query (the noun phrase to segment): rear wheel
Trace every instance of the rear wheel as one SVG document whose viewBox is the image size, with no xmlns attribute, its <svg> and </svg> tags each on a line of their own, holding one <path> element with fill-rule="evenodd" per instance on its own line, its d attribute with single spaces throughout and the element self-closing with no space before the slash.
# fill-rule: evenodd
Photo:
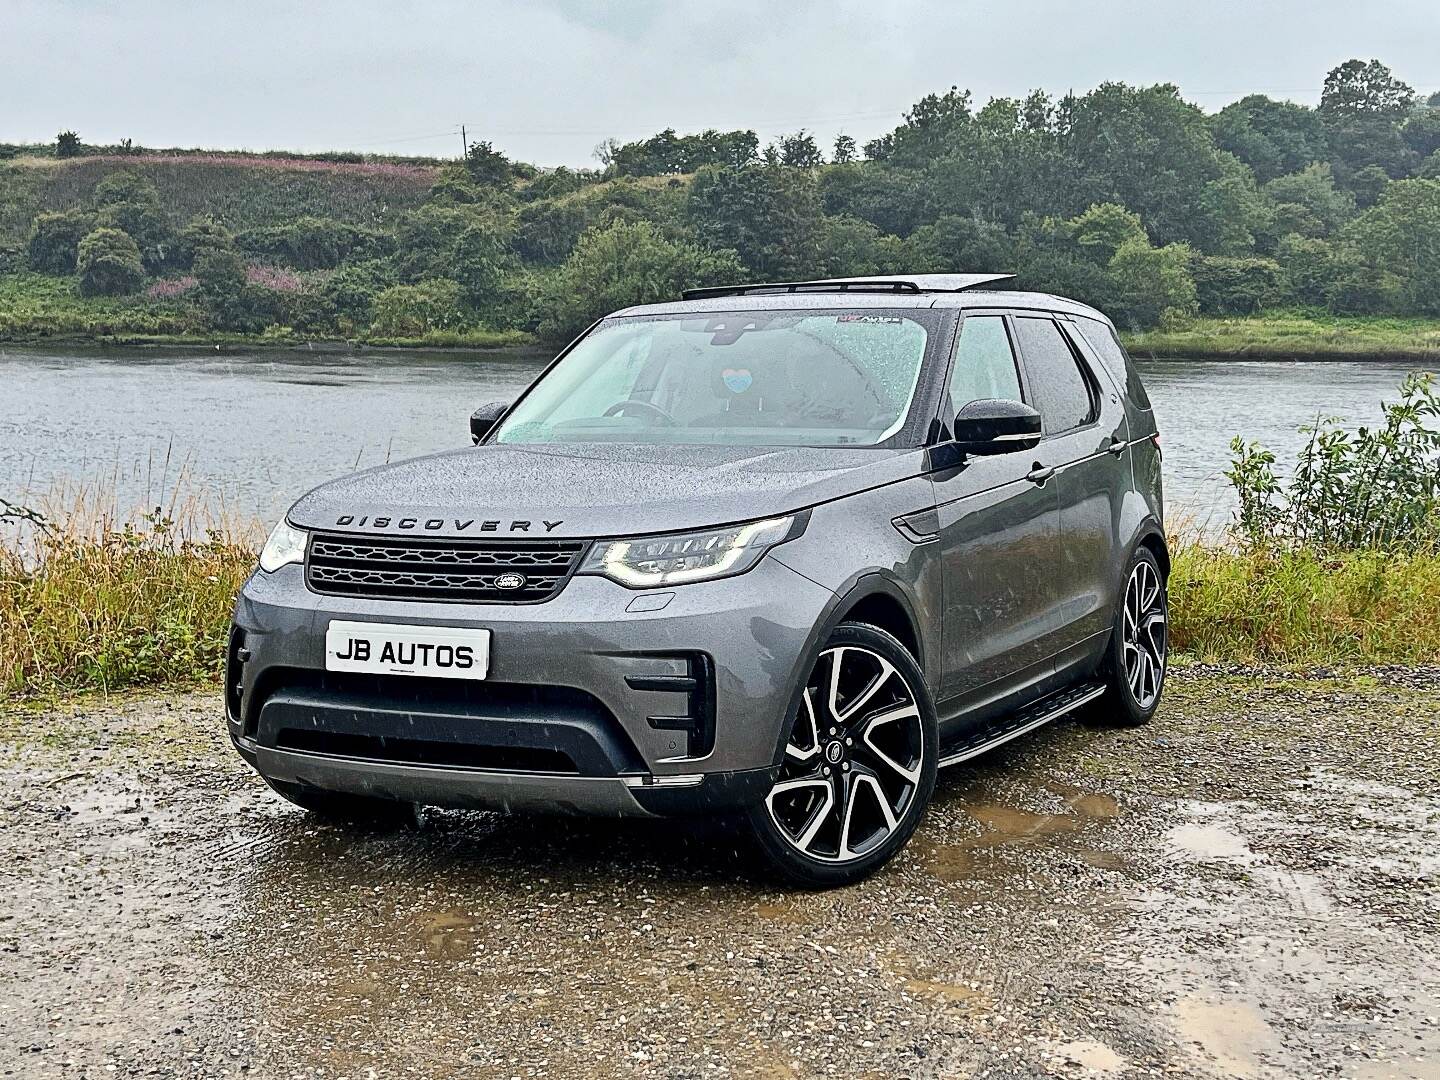
<svg viewBox="0 0 1440 1080">
<path fill-rule="evenodd" d="M 412 803 L 324 790 L 267 778 L 264 782 L 285 799 L 319 817 L 330 821 L 379 827 L 402 827 L 416 824 L 418 820 L 418 807 Z"/>
<path fill-rule="evenodd" d="M 1168 599 L 1165 579 L 1154 553 L 1142 545 L 1132 555 L 1115 615 L 1111 640 L 1100 672 L 1108 691 L 1097 703 L 1092 714 L 1098 721 L 1116 726 L 1138 726 L 1149 722 L 1159 706 L 1168 662 Z"/>
<path fill-rule="evenodd" d="M 795 716 L 791 716 L 780 774 L 764 801 L 748 811 L 749 825 L 772 867 L 790 881 L 813 889 L 858 882 L 892 857 L 914 832 L 933 791 L 938 758 L 936 717 L 920 669 L 906 649 L 890 634 L 866 624 L 848 623 L 838 627 L 812 664 Z"/>
</svg>

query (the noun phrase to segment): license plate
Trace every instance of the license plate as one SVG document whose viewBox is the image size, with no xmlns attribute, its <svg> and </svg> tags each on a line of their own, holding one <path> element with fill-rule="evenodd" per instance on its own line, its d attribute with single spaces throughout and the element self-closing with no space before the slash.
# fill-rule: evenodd
<svg viewBox="0 0 1440 1080">
<path fill-rule="evenodd" d="M 487 677 L 490 635 L 489 629 L 461 628 L 342 621 L 330 621 L 326 635 L 326 670 L 481 680 Z"/>
</svg>

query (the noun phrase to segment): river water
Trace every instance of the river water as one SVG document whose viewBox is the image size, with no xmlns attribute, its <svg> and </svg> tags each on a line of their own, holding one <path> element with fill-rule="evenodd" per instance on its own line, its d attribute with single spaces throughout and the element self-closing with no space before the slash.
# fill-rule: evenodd
<svg viewBox="0 0 1440 1080">
<path fill-rule="evenodd" d="M 237 518 L 273 518 L 309 487 L 346 471 L 469 443 L 468 416 L 484 401 L 513 398 L 536 374 L 546 358 L 534 352 L 442 353 L 215 352 L 59 351 L 0 347 L 0 497 L 23 503 L 40 501 L 58 489 L 104 491 L 120 510 L 167 504 L 177 492 Z M 1233 434 L 1266 443 L 1286 460 L 1303 441 L 1296 429 L 1320 415 L 1335 415 L 1350 424 L 1371 423 L 1413 365 L 1384 362 L 1262 362 L 1151 360 L 1140 365 L 1161 426 L 1168 504 L 1197 525 L 1223 525 L 1231 504 L 1223 471 Z"/>
</svg>

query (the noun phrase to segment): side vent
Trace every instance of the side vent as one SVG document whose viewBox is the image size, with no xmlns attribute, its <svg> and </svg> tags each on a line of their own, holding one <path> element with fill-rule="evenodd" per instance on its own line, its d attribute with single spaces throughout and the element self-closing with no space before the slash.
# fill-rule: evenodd
<svg viewBox="0 0 1440 1080">
<path fill-rule="evenodd" d="M 683 715 L 650 715 L 646 720 L 653 729 L 681 731 L 687 734 L 686 757 L 701 757 L 709 753 L 714 744 L 716 695 L 713 660 L 707 654 L 696 652 L 671 654 L 686 663 L 686 674 L 640 675 L 626 675 L 626 683 L 633 690 L 685 695 L 687 706 Z"/>
</svg>

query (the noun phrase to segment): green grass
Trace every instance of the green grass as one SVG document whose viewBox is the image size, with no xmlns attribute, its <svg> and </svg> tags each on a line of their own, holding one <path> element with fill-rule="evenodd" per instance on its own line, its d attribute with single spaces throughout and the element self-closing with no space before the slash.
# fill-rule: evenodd
<svg viewBox="0 0 1440 1080">
<path fill-rule="evenodd" d="M 1440 320 L 1423 318 L 1335 316 L 1320 312 L 1285 310 L 1232 318 L 1200 318 L 1181 328 L 1126 333 L 1121 336 L 1132 353 L 1139 356 L 1172 357 L 1219 357 L 1241 359 L 1327 358 L 1332 359 L 1396 359 L 1429 362 L 1440 360 Z"/>
<path fill-rule="evenodd" d="M 153 300 L 142 295 L 127 297 L 84 297 L 79 294 L 75 280 L 25 272 L 0 276 L 0 341 L 18 341 L 49 338 L 103 341 L 120 338 L 177 338 L 205 336 L 203 320 L 196 310 L 183 302 Z"/>
<path fill-rule="evenodd" d="M 1170 582 L 1172 647 L 1178 652 L 1208 662 L 1270 663 L 1292 667 L 1440 663 L 1440 553 L 1432 550 L 1412 554 L 1372 552 L 1241 552 L 1182 541 L 1174 551 Z"/>
</svg>

